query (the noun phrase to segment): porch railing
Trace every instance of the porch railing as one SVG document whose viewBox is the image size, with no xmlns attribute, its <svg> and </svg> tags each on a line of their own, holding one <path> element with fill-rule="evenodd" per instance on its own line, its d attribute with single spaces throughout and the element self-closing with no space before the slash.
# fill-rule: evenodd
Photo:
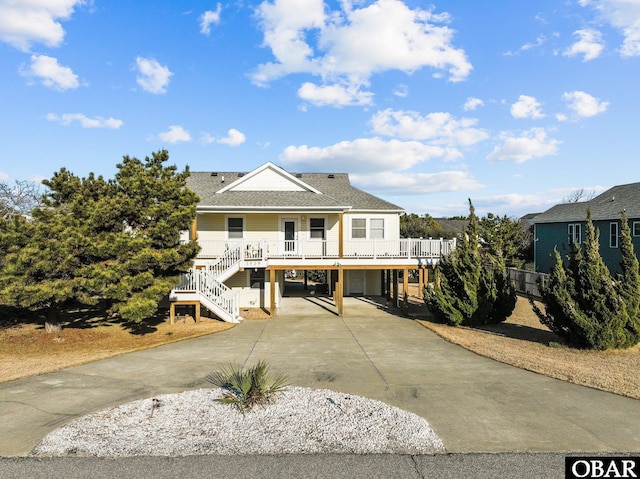
<svg viewBox="0 0 640 479">
<path fill-rule="evenodd" d="M 215 279 L 210 272 L 204 270 L 193 269 L 181 275 L 180 283 L 173 289 L 172 293 L 196 293 L 205 297 L 200 300 L 204 300 L 210 304 L 204 306 L 209 306 L 226 321 L 236 322 L 239 315 L 239 307 L 237 294 L 230 288 Z"/>
<path fill-rule="evenodd" d="M 281 258 L 294 257 L 304 259 L 332 259 L 339 258 L 339 242 L 328 240 L 286 240 L 278 241 L 272 240 L 251 241 L 247 240 L 233 241 L 199 240 L 201 248 L 198 258 L 217 258 L 229 255 L 229 250 L 238 251 L 240 261 L 265 261 L 271 258 Z M 343 243 L 343 258 L 349 258 L 437 258 L 450 254 L 456 247 L 456 239 L 430 239 L 368 240 L 348 240 Z"/>
</svg>

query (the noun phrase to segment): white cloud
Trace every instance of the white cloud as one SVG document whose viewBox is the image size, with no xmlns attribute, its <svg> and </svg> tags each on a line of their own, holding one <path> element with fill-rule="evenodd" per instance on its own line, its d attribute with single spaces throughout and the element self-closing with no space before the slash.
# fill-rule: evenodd
<svg viewBox="0 0 640 479">
<path fill-rule="evenodd" d="M 289 146 L 282 152 L 279 158 L 283 164 L 307 167 L 312 170 L 319 170 L 348 171 L 354 173 L 368 173 L 395 170 L 406 170 L 415 165 L 433 158 L 444 157 L 451 153 L 450 149 L 439 146 L 427 145 L 417 141 L 383 140 L 379 138 L 363 138 L 350 141 L 343 141 L 327 147 Z"/>
<path fill-rule="evenodd" d="M 546 37 L 543 35 L 541 35 L 537 37 L 535 42 L 529 42 L 525 44 L 520 47 L 520 50 L 525 51 L 536 48 L 542 46 L 546 41 Z"/>
<path fill-rule="evenodd" d="M 202 134 L 200 138 L 200 143 L 206 145 L 214 143 L 225 144 L 232 147 L 238 146 L 246 142 L 246 137 L 243 133 L 236 129 L 232 128 L 228 130 L 226 137 L 218 138 L 208 133 Z"/>
<path fill-rule="evenodd" d="M 1 171 L 0 172 L 0 181 L 5 181 L 9 180 L 10 176 L 5 173 Z"/>
<path fill-rule="evenodd" d="M 168 131 L 159 134 L 158 137 L 161 141 L 174 144 L 181 142 L 190 142 L 192 139 L 190 134 L 182 126 L 176 125 L 170 125 Z"/>
<path fill-rule="evenodd" d="M 528 42 L 524 44 L 515 51 L 508 50 L 503 54 L 506 56 L 512 56 L 519 55 L 521 52 L 530 50 L 541 47 L 545 42 L 546 44 L 547 39 L 545 35 L 541 35 L 537 37 L 535 42 Z"/>
<path fill-rule="evenodd" d="M 583 55 L 583 61 L 589 61 L 599 57 L 604 49 L 604 45 L 601 32 L 593 29 L 582 29 L 574 32 L 574 35 L 578 36 L 580 39 L 570 47 L 566 49 L 563 53 L 564 56 L 575 57 L 573 56 Z"/>
<path fill-rule="evenodd" d="M 215 142 L 215 137 L 208 133 L 203 133 L 200 138 L 200 143 L 204 145 L 207 145 Z"/>
<path fill-rule="evenodd" d="M 468 97 L 463 107 L 464 111 L 471 111 L 475 110 L 480 106 L 484 106 L 484 103 L 482 99 L 472 97 Z"/>
<path fill-rule="evenodd" d="M 136 57 L 136 65 L 138 70 L 137 83 L 146 91 L 155 94 L 162 94 L 166 93 L 170 78 L 173 74 L 166 66 L 162 66 L 159 62 L 150 58 Z"/>
<path fill-rule="evenodd" d="M 451 114 L 442 112 L 431 113 L 425 116 L 413 111 L 397 111 L 390 109 L 377 112 L 371 119 L 373 130 L 376 134 L 403 139 L 426 141 L 436 144 L 452 146 L 469 146 L 489 138 L 488 132 L 474 127 L 478 120 L 469 118 L 455 119 Z M 457 156 L 461 156 L 458 152 Z"/>
<path fill-rule="evenodd" d="M 236 129 L 228 129 L 227 137 L 219 139 L 217 143 L 225 144 L 233 147 L 241 144 L 246 141 L 246 136 L 242 133 Z"/>
<path fill-rule="evenodd" d="M 534 97 L 524 95 L 520 95 L 518 101 L 511 106 L 511 114 L 514 118 L 523 119 L 527 118 L 538 119 L 542 118 L 545 116 L 542 112 L 541 107 L 541 103 Z"/>
<path fill-rule="evenodd" d="M 517 163 L 522 163 L 532 159 L 556 154 L 560 141 L 547 137 L 546 131 L 542 128 L 532 128 L 522 133 L 518 138 L 505 133 L 501 135 L 502 144 L 496 146 L 492 152 L 487 156 L 487 160 L 494 161 L 514 161 Z"/>
<path fill-rule="evenodd" d="M 591 117 L 604 112 L 610 103 L 602 101 L 583 91 L 575 91 L 571 92 L 564 92 L 562 99 L 567 102 L 568 108 L 574 112 L 579 117 Z"/>
<path fill-rule="evenodd" d="M 331 93 L 326 88 L 336 84 L 343 88 L 342 93 L 357 94 L 356 98 L 347 102 L 343 100 L 326 104 L 362 104 L 360 86 L 367 85 L 372 74 L 390 70 L 398 70 L 410 73 L 429 66 L 439 72 L 448 71 L 450 81 L 464 80 L 472 69 L 464 51 L 451 46 L 454 32 L 445 24 L 449 19 L 447 14 L 438 15 L 429 10 L 411 9 L 400 0 L 380 0 L 358 9 L 349 1 L 341 2 L 342 10 L 328 11 L 323 0 L 275 0 L 263 2 L 256 11 L 264 33 L 264 45 L 270 48 L 275 58 L 274 62 L 260 64 L 252 76 L 254 84 L 265 85 L 274 80 L 292 73 L 308 73 L 322 77 L 323 86 L 306 93 L 315 97 Z"/>
<path fill-rule="evenodd" d="M 615 28 L 621 31 L 624 37 L 623 43 L 620 52 L 622 56 L 640 56 L 640 3 L 636 0 L 598 0 L 586 1 L 585 0 L 578 2 L 583 6 L 591 6 L 599 12 L 602 19 Z"/>
<path fill-rule="evenodd" d="M 337 84 L 333 85 L 318 86 L 310 82 L 306 82 L 298 89 L 298 96 L 302 99 L 317 106 L 332 106 L 339 107 L 353 105 L 371 105 L 373 102 L 372 98 L 373 94 L 370 92 L 363 92 L 356 86 L 351 85 L 343 86 Z"/>
<path fill-rule="evenodd" d="M 371 174 L 353 174 L 349 176 L 353 183 L 363 189 L 380 193 L 401 195 L 424 194 L 443 192 L 467 191 L 480 189 L 483 185 L 476 180 L 467 172 L 454 170 L 434 173 L 401 173 L 388 171 Z"/>
<path fill-rule="evenodd" d="M 76 6 L 84 4 L 86 0 L 25 0 L 21 1 L 9 0 L 0 0 L 0 40 L 10 44 L 23 51 L 28 51 L 33 43 L 41 43 L 50 47 L 58 47 L 63 40 L 65 32 L 59 21 L 69 19 L 72 15 Z"/>
<path fill-rule="evenodd" d="M 205 13 L 201 15 L 200 20 L 200 31 L 202 34 L 209 35 L 210 33 L 210 28 L 211 24 L 217 24 L 220 22 L 221 16 L 220 18 L 222 8 L 221 3 L 218 3 L 215 11 L 205 11 Z"/>
<path fill-rule="evenodd" d="M 509 193 L 497 195 L 491 195 L 476 197 L 473 198 L 473 203 L 476 210 L 476 214 L 482 216 L 490 212 L 494 214 L 503 214 L 504 211 L 509 216 L 520 217 L 530 213 L 537 213 L 545 211 L 559 202 L 558 198 L 546 191 L 541 191 L 529 194 L 513 193 Z"/>
<path fill-rule="evenodd" d="M 81 113 L 62 114 L 61 116 L 51 113 L 46 116 L 49 121 L 54 121 L 66 126 L 75 121 L 79 122 L 83 128 L 99 128 L 118 129 L 123 125 L 123 121 L 118 119 L 98 117 L 90 118 Z"/>
<path fill-rule="evenodd" d="M 400 84 L 393 90 L 393 94 L 399 97 L 404 98 L 408 96 L 409 94 L 409 89 L 408 85 L 404 84 Z"/>
<path fill-rule="evenodd" d="M 39 78 L 42 84 L 49 88 L 60 91 L 78 88 L 80 84 L 77 75 L 68 67 L 58 64 L 58 59 L 44 55 L 31 55 L 31 64 L 27 69 L 23 66 L 19 69 L 22 76 Z"/>
</svg>

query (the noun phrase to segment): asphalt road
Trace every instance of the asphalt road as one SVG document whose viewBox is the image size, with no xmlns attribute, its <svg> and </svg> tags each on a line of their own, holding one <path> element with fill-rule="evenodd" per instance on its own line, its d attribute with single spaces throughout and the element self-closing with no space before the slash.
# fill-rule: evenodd
<svg viewBox="0 0 640 479">
<path fill-rule="evenodd" d="M 69 479 L 82 478 L 157 479 L 180 478 L 235 478 L 267 479 L 283 478 L 382 479 L 386 478 L 401 479 L 423 478 L 462 479 L 466 478 L 481 479 L 547 479 L 564 478 L 564 455 L 553 453 L 510 453 L 506 454 L 446 454 L 422 456 L 396 455 L 330 455 L 233 456 L 153 457 L 132 457 L 112 459 L 96 458 L 0 458 L 0 477 L 40 479 L 62 478 Z"/>
</svg>

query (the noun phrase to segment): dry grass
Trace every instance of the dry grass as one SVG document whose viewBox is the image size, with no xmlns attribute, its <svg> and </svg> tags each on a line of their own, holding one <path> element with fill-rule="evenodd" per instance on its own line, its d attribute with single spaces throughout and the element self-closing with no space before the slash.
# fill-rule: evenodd
<svg viewBox="0 0 640 479">
<path fill-rule="evenodd" d="M 456 327 L 433 323 L 427 320 L 418 320 L 421 324 L 450 342 L 457 344 L 478 354 L 505 363 L 551 377 L 637 399 L 640 399 L 640 345 L 624 350 L 596 351 L 579 350 L 563 345 L 561 339 L 541 324 L 533 312 L 527 299 L 519 298 L 514 312 L 505 323 L 478 328 Z M 414 297 L 412 307 L 417 308 L 423 307 L 423 314 L 427 309 L 419 303 L 422 301 Z"/>
</svg>

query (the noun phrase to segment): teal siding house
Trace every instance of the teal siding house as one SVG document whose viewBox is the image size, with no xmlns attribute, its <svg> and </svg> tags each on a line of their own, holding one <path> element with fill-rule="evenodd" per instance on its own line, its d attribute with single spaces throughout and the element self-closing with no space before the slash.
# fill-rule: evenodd
<svg viewBox="0 0 640 479">
<path fill-rule="evenodd" d="M 534 265 L 537 272 L 549 273 L 554 265 L 554 247 L 565 257 L 569 254 L 571 241 L 581 244 L 584 238 L 587 210 L 591 209 L 592 220 L 600 235 L 600 253 L 609 270 L 614 274 L 620 271 L 621 255 L 619 245 L 621 213 L 625 211 L 629 221 L 636 256 L 640 253 L 640 182 L 614 187 L 588 201 L 556 205 L 533 219 L 534 225 Z"/>
</svg>

